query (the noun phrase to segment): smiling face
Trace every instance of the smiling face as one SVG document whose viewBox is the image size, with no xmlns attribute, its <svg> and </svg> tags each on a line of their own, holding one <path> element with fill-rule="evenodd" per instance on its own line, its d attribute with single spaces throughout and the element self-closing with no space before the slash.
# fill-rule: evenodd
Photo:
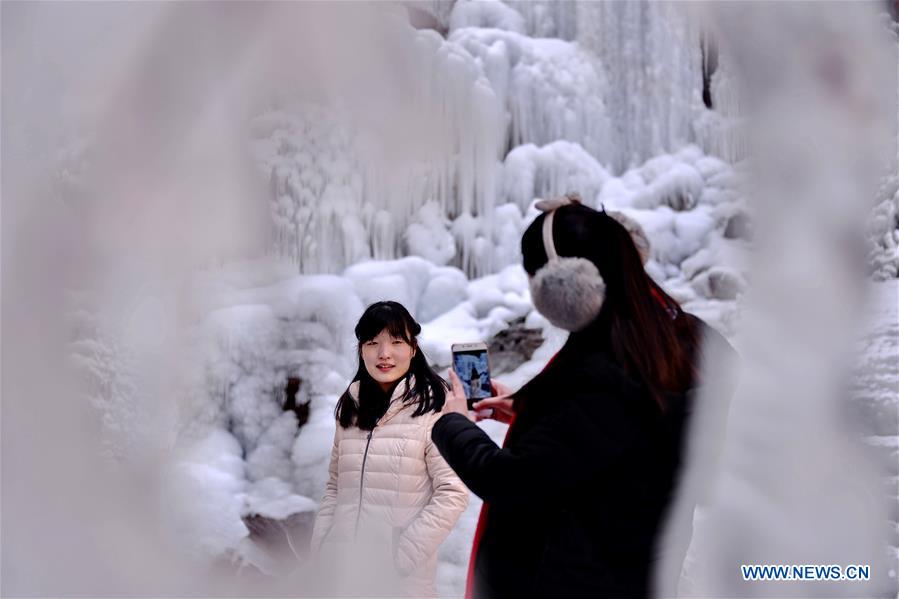
<svg viewBox="0 0 899 599">
<path fill-rule="evenodd" d="M 392 336 L 386 328 L 375 337 L 361 343 L 360 352 L 367 371 L 372 378 L 386 391 L 395 383 L 409 372 L 412 357 L 415 355 L 415 349 L 408 343 L 400 337 Z"/>
</svg>

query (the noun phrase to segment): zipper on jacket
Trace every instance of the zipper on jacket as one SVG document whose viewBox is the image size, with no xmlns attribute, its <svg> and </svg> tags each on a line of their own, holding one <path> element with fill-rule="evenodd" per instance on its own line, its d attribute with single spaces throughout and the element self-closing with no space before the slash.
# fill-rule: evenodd
<svg viewBox="0 0 899 599">
<path fill-rule="evenodd" d="M 360 477 L 360 493 L 359 497 L 356 522 L 354 528 L 354 540 L 358 534 L 358 530 L 361 514 L 363 489 L 365 466 L 370 443 L 373 433 L 373 429 L 368 432 L 367 439 L 362 462 Z"/>
</svg>

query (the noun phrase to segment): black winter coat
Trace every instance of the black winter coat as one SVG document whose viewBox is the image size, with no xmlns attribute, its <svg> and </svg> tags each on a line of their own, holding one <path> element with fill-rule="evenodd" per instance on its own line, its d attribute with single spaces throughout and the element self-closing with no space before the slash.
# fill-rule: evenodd
<svg viewBox="0 0 899 599">
<path fill-rule="evenodd" d="M 431 435 L 442 455 L 469 488 L 489 505 L 482 536 L 474 560 L 474 597 L 640 597 L 648 595 L 655 545 L 675 486 L 693 394 L 666 394 L 664 413 L 643 385 L 628 377 L 612 360 L 608 351 L 572 334 L 523 407 L 516 406 L 517 415 L 504 447 L 500 448 L 477 426 L 460 414 L 449 413 L 437 420 Z M 717 343 L 733 351 L 720 335 L 712 331 Z"/>
</svg>

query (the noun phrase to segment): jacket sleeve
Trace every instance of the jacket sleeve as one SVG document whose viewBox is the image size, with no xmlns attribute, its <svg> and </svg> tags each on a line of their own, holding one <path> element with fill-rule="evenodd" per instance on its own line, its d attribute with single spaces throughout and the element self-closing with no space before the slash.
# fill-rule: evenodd
<svg viewBox="0 0 899 599">
<path fill-rule="evenodd" d="M 580 486 L 601 475 L 603 471 L 621 460 L 640 439 L 636 417 L 621 406 L 618 398 L 590 397 L 591 402 L 602 402 L 602 414 L 588 413 L 572 398 L 561 411 L 547 417 L 521 437 L 513 447 L 501 449 L 477 426 L 462 415 L 451 413 L 443 416 L 433 428 L 433 440 L 443 456 L 468 487 L 487 503 L 511 505 L 522 507 L 543 507 L 568 497 Z"/>
<path fill-rule="evenodd" d="M 310 542 L 310 548 L 312 552 L 317 552 L 333 523 L 333 519 L 337 501 L 338 469 L 339 447 L 341 428 L 337 422 L 330 458 L 329 469 L 329 476 L 314 524 Z"/>
<path fill-rule="evenodd" d="M 403 575 L 409 574 L 434 554 L 453 528 L 460 515 L 465 511 L 469 501 L 469 491 L 460 479 L 443 458 L 431 439 L 431 430 L 436 416 L 429 426 L 426 435 L 425 461 L 428 473 L 432 481 L 433 493 L 430 501 L 399 537 L 396 547 L 395 563 L 398 571 Z"/>
</svg>

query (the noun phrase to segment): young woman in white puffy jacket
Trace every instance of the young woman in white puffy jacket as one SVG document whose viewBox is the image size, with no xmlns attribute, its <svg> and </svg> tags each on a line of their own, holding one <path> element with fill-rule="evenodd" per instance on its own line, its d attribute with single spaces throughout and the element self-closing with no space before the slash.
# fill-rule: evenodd
<svg viewBox="0 0 899 599">
<path fill-rule="evenodd" d="M 338 594 L 400 594 L 417 597 L 435 597 L 436 552 L 467 505 L 470 493 L 433 445 L 430 432 L 444 404 L 448 385 L 429 366 L 415 339 L 422 328 L 402 305 L 395 302 L 379 302 L 368 307 L 354 330 L 359 343 L 359 367 L 352 383 L 339 400 L 335 412 L 337 423 L 330 461 L 330 474 L 312 532 L 311 549 L 324 569 L 336 573 L 319 575 L 328 578 L 327 592 Z"/>
</svg>

